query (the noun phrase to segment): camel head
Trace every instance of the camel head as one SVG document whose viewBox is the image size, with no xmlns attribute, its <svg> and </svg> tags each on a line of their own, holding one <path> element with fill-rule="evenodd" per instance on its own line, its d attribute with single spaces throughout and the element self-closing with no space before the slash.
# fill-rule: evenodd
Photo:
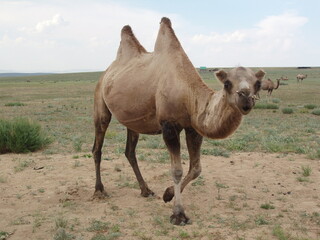
<svg viewBox="0 0 320 240">
<path fill-rule="evenodd" d="M 227 102 L 228 102 L 230 106 L 237 109 L 244 115 L 248 114 L 255 105 L 256 95 L 261 87 L 261 81 L 265 74 L 265 72 L 261 70 L 255 73 L 250 69 L 242 67 L 237 67 L 228 72 L 221 70 L 216 73 L 217 79 L 221 81 L 224 86 L 224 90 L 227 98 Z"/>
</svg>

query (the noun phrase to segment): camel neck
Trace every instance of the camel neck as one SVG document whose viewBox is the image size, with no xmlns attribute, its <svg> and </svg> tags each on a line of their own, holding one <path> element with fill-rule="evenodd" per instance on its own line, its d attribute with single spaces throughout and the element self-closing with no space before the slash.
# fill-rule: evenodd
<svg viewBox="0 0 320 240">
<path fill-rule="evenodd" d="M 219 139 L 224 138 L 232 134 L 237 128 L 241 124 L 242 115 L 239 110 L 234 108 L 230 106 L 227 100 L 226 92 L 222 90 L 215 92 L 209 90 L 202 87 L 202 91 L 198 89 L 197 97 L 193 100 L 194 105 L 193 106 L 192 125 L 201 135 L 211 138 L 215 139 Z"/>
</svg>

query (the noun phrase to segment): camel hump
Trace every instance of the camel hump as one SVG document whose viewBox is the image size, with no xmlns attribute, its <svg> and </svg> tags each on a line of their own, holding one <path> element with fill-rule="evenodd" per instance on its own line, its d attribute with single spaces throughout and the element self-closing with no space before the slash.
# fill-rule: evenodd
<svg viewBox="0 0 320 240">
<path fill-rule="evenodd" d="M 171 52 L 175 50 L 179 50 L 182 48 L 180 43 L 174 32 L 170 19 L 166 17 L 162 17 L 160 24 L 160 27 L 155 45 L 155 52 L 160 52 L 164 51 Z"/>
<path fill-rule="evenodd" d="M 128 25 L 127 25 L 122 28 L 121 33 L 121 40 L 117 55 L 117 59 L 126 60 L 128 60 L 141 54 L 147 52 L 143 46 L 140 43 L 135 36 L 130 26 Z"/>
<path fill-rule="evenodd" d="M 169 18 L 165 17 L 164 16 L 161 20 L 160 24 L 162 24 L 162 23 L 167 25 L 168 27 L 172 28 L 171 20 Z"/>
</svg>

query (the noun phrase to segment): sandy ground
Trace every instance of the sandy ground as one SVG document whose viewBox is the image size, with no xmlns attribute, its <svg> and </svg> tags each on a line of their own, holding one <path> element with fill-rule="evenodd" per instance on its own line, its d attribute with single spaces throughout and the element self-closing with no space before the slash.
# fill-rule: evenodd
<svg viewBox="0 0 320 240">
<path fill-rule="evenodd" d="M 11 154 L 0 155 L 1 172 L 0 177 L 0 230 L 10 233 L 8 239 L 54 239 L 58 231 L 55 223 L 61 219 L 66 220 L 65 230 L 76 239 L 91 239 L 99 233 L 109 237 L 104 239 L 251 239 L 279 239 L 272 234 L 276 226 L 280 226 L 290 239 L 302 238 L 307 239 L 320 239 L 320 165 L 318 160 L 311 160 L 302 155 L 289 155 L 254 153 L 235 153 L 229 158 L 209 156 L 202 156 L 202 177 L 193 183 L 188 185 L 182 195 L 187 215 L 193 220 L 192 224 L 185 226 L 174 226 L 169 223 L 172 203 L 163 203 L 162 195 L 166 188 L 172 184 L 168 164 L 152 163 L 145 161 L 139 163 L 142 172 L 149 186 L 158 196 L 143 199 L 137 186 L 133 172 L 125 157 L 102 161 L 102 176 L 105 187 L 110 196 L 101 200 L 93 199 L 95 176 L 93 160 L 87 153 L 64 155 L 45 155 L 41 153 L 23 154 Z M 93 221 L 108 222 L 109 229 L 92 230 Z M 302 174 L 302 166 L 308 166 L 312 169 L 311 176 L 298 179 Z M 270 204 L 274 209 L 262 209 L 261 204 Z M 186 173 L 189 162 L 184 163 Z M 75 160 L 75 155 L 80 156 Z"/>
</svg>

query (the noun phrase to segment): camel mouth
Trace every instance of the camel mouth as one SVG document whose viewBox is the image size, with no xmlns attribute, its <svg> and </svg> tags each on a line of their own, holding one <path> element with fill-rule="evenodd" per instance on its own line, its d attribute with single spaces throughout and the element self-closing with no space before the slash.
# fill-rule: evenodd
<svg viewBox="0 0 320 240">
<path fill-rule="evenodd" d="M 240 108 L 240 112 L 244 115 L 247 115 L 252 109 L 252 107 L 248 106 L 244 106 Z"/>
</svg>

